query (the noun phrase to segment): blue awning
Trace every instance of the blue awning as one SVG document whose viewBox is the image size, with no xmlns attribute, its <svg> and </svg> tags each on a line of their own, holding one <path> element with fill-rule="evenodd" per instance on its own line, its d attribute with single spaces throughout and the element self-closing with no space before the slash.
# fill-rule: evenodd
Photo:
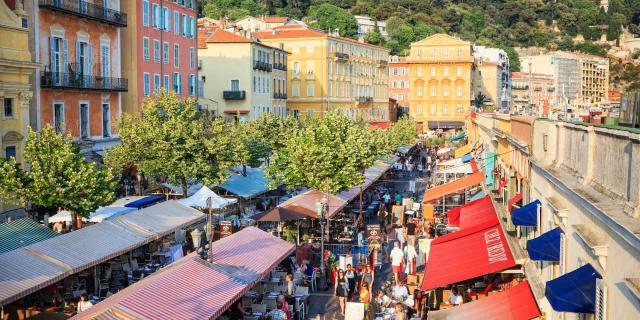
<svg viewBox="0 0 640 320">
<path fill-rule="evenodd" d="M 462 156 L 462 161 L 465 163 L 469 162 L 473 159 L 472 158 L 471 154 L 464 154 L 466 155 Z"/>
<path fill-rule="evenodd" d="M 539 200 L 534 200 L 528 204 L 518 209 L 512 211 L 512 221 L 514 225 L 519 226 L 537 226 L 538 208 L 541 204 Z"/>
<path fill-rule="evenodd" d="M 484 197 L 485 195 L 484 191 L 481 191 L 477 193 L 470 198 L 469 202 L 477 200 Z"/>
<path fill-rule="evenodd" d="M 554 310 L 560 312 L 593 313 L 595 309 L 596 279 L 601 278 L 600 274 L 589 264 L 585 265 L 556 279 L 547 282 L 546 285 L 545 295 Z"/>
<path fill-rule="evenodd" d="M 163 195 L 150 195 L 126 204 L 123 206 L 138 209 L 149 206 L 156 203 L 166 200 L 166 197 Z"/>
<path fill-rule="evenodd" d="M 267 192 L 272 189 L 268 188 L 269 179 L 265 177 L 263 168 L 254 168 L 246 167 L 246 177 L 239 173 L 243 170 L 241 168 L 237 168 L 238 173 L 232 173 L 224 184 L 219 185 L 219 187 L 226 190 L 231 193 L 246 199 L 252 198 L 263 193 Z"/>
<path fill-rule="evenodd" d="M 450 141 L 452 142 L 463 139 L 465 136 L 466 138 L 466 132 L 462 133 L 458 135 L 451 138 Z"/>
<path fill-rule="evenodd" d="M 560 247 L 562 234 L 562 230 L 558 227 L 545 233 L 536 238 L 527 241 L 527 250 L 531 260 L 544 261 L 560 261 Z"/>
</svg>

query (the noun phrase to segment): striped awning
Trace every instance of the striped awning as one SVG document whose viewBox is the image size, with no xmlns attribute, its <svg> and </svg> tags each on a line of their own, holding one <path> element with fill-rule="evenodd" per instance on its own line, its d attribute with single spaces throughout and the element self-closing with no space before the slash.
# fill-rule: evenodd
<svg viewBox="0 0 640 320">
<path fill-rule="evenodd" d="M 294 245 L 254 227 L 249 227 L 213 243 L 213 262 L 210 263 L 193 254 L 178 261 L 167 268 L 148 277 L 99 303 L 85 312 L 77 315 L 74 319 L 216 319 L 257 282 L 294 250 Z"/>
<path fill-rule="evenodd" d="M 0 253 L 2 253 L 10 251 L 58 236 L 59 234 L 48 228 L 29 218 L 24 218 L 0 224 Z"/>
</svg>

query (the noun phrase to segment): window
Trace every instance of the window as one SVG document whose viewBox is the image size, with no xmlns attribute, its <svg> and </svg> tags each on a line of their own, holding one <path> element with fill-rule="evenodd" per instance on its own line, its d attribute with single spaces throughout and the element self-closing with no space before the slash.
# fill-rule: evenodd
<svg viewBox="0 0 640 320">
<path fill-rule="evenodd" d="M 182 36 L 186 36 L 187 34 L 187 23 L 188 23 L 186 14 L 182 14 Z"/>
<path fill-rule="evenodd" d="M 160 92 L 161 85 L 160 80 L 160 75 L 158 74 L 154 74 L 154 92 L 157 96 Z"/>
<path fill-rule="evenodd" d="M 153 4 L 152 7 L 152 26 L 155 28 L 159 28 L 160 22 L 160 9 L 158 5 L 157 4 Z"/>
<path fill-rule="evenodd" d="M 174 44 L 174 67 L 178 68 L 179 66 L 179 44 L 175 43 L 177 44 Z"/>
<path fill-rule="evenodd" d="M 9 146 L 5 147 L 5 160 L 9 161 L 12 157 L 13 158 L 15 159 L 17 156 L 17 151 L 16 146 Z"/>
<path fill-rule="evenodd" d="M 200 98 L 204 97 L 204 81 L 200 79 L 198 79 L 198 95 Z"/>
<path fill-rule="evenodd" d="M 5 118 L 9 118 L 14 117 L 14 106 L 13 108 L 14 103 L 14 99 L 12 98 L 6 98 L 5 96 L 3 106 L 4 104 L 4 116 Z"/>
<path fill-rule="evenodd" d="M 300 95 L 300 84 L 297 82 L 293 83 L 292 84 L 292 96 L 295 97 L 299 97 Z"/>
<path fill-rule="evenodd" d="M 437 113 L 437 108 L 436 104 L 431 104 L 430 111 L 431 115 L 436 115 Z"/>
<path fill-rule="evenodd" d="M 443 107 L 442 113 L 445 115 L 448 115 L 449 113 L 449 111 L 448 104 L 444 104 Z"/>
<path fill-rule="evenodd" d="M 102 76 L 106 78 L 110 77 L 110 49 L 108 45 L 101 45 L 101 68 Z"/>
<path fill-rule="evenodd" d="M 167 7 L 163 7 L 162 9 L 163 13 L 163 26 L 162 26 L 165 31 L 170 32 L 171 30 L 171 21 L 170 23 L 171 15 L 170 11 Z"/>
<path fill-rule="evenodd" d="M 175 72 L 173 74 L 173 89 L 176 94 L 179 95 L 181 94 L 181 76 L 179 73 Z"/>
<path fill-rule="evenodd" d="M 443 96 L 448 97 L 449 95 L 449 86 L 447 85 L 443 85 Z"/>
<path fill-rule="evenodd" d="M 110 109 L 110 105 L 103 102 L 102 107 L 102 136 L 105 137 L 109 137 L 110 135 L 111 118 Z"/>
<path fill-rule="evenodd" d="M 462 114 L 464 111 L 463 107 L 461 103 L 458 103 L 457 106 L 456 111 L 458 114 Z"/>
<path fill-rule="evenodd" d="M 449 75 L 449 67 L 447 66 L 445 66 L 443 70 L 443 73 L 445 77 L 448 77 Z"/>
<path fill-rule="evenodd" d="M 143 0 L 143 10 L 142 8 L 143 14 L 143 25 L 145 26 L 149 26 L 149 1 L 147 0 Z"/>
<path fill-rule="evenodd" d="M 239 80 L 231 80 L 230 83 L 230 87 L 231 91 L 240 91 L 239 82 Z"/>
<path fill-rule="evenodd" d="M 195 69 L 196 66 L 194 65 L 196 64 L 195 49 L 194 47 L 190 47 L 189 50 L 190 67 L 191 69 Z"/>
<path fill-rule="evenodd" d="M 444 48 L 443 51 L 443 55 L 445 59 L 448 59 L 449 57 L 449 52 L 448 48 Z"/>
<path fill-rule="evenodd" d="M 164 75 L 163 78 L 163 88 L 166 90 L 168 90 L 170 86 L 170 80 L 169 75 Z"/>
<path fill-rule="evenodd" d="M 149 38 L 145 37 L 143 39 L 143 56 L 144 60 L 148 60 L 150 59 L 149 44 Z"/>
<path fill-rule="evenodd" d="M 159 63 L 160 61 L 160 42 L 158 39 L 154 39 L 154 46 L 153 50 L 154 54 L 154 62 Z"/>
<path fill-rule="evenodd" d="M 430 96 L 435 97 L 437 94 L 437 88 L 435 84 L 433 85 L 431 85 L 430 90 Z"/>
<path fill-rule="evenodd" d="M 196 21 L 194 17 L 190 17 L 191 24 L 190 29 L 190 38 L 195 39 L 196 28 Z"/>
<path fill-rule="evenodd" d="M 463 93 L 463 91 L 462 84 L 458 84 L 456 87 L 456 93 L 457 97 L 462 97 Z"/>
<path fill-rule="evenodd" d="M 253 76 L 252 90 L 255 94 L 257 87 L 257 80 L 256 76 Z"/>
<path fill-rule="evenodd" d="M 548 134 L 543 134 L 543 151 L 548 151 Z"/>
<path fill-rule="evenodd" d="M 169 62 L 169 44 L 168 42 L 164 42 L 163 45 L 163 64 L 168 64 Z"/>
<path fill-rule="evenodd" d="M 431 58 L 434 59 L 436 58 L 436 51 L 437 50 L 433 49 L 431 51 Z"/>
<path fill-rule="evenodd" d="M 297 61 L 296 60 L 293 64 L 293 74 L 297 74 L 296 75 L 300 73 L 300 63 Z"/>
<path fill-rule="evenodd" d="M 435 77 L 437 73 L 437 71 L 436 67 L 431 67 L 431 69 L 430 73 L 432 77 Z"/>
<path fill-rule="evenodd" d="M 312 61 L 308 61 L 307 64 L 307 73 L 313 73 L 314 71 L 314 62 Z"/>
<path fill-rule="evenodd" d="M 62 133 L 64 129 L 64 122 L 65 118 L 64 109 L 64 104 L 62 103 L 54 103 L 54 127 L 57 133 Z"/>
<path fill-rule="evenodd" d="M 195 96 L 196 94 L 196 76 L 192 74 L 193 75 L 189 75 L 189 95 L 191 96 Z"/>
<path fill-rule="evenodd" d="M 179 35 L 180 33 L 180 15 L 178 11 L 177 10 L 172 14 L 174 15 L 173 17 L 174 21 L 173 22 L 174 34 Z"/>
<path fill-rule="evenodd" d="M 423 71 L 422 67 L 418 67 L 417 70 L 417 75 L 418 77 L 422 77 L 423 75 Z"/>
<path fill-rule="evenodd" d="M 314 84 L 312 83 L 307 83 L 306 90 L 306 95 L 309 97 L 313 97 L 315 95 L 314 92 Z"/>
<path fill-rule="evenodd" d="M 456 75 L 460 77 L 461 75 L 462 77 L 462 68 L 461 66 L 457 66 L 456 69 Z"/>
<path fill-rule="evenodd" d="M 416 93 L 418 97 L 422 97 L 423 93 L 423 86 L 421 85 L 417 85 L 416 88 L 417 89 L 417 93 Z"/>
<path fill-rule="evenodd" d="M 144 96 L 149 96 L 150 94 L 150 75 L 149 73 L 145 73 L 143 74 L 144 86 Z"/>
<path fill-rule="evenodd" d="M 89 137 L 89 121 L 90 117 L 89 112 L 90 112 L 89 105 L 86 103 L 80 103 L 79 109 L 80 125 L 80 138 L 85 139 Z"/>
<path fill-rule="evenodd" d="M 416 114 L 421 115 L 422 113 L 422 106 L 423 105 L 419 104 L 417 106 Z"/>
</svg>

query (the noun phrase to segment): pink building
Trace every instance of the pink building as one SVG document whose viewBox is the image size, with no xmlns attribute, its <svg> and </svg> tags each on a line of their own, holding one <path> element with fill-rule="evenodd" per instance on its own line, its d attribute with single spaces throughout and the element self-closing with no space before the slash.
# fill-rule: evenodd
<svg viewBox="0 0 640 320">
<path fill-rule="evenodd" d="M 389 85 L 388 89 L 389 97 L 395 99 L 400 107 L 409 107 L 409 64 L 406 62 L 404 57 L 391 56 L 388 67 L 389 69 Z"/>
<path fill-rule="evenodd" d="M 198 64 L 197 55 L 196 25 L 197 5 L 197 0 L 138 0 L 134 1 L 123 1 L 123 11 L 129 15 L 129 25 L 123 36 L 122 46 L 123 73 L 129 80 L 129 92 L 123 96 L 123 111 L 133 113 L 140 112 L 142 103 L 145 98 L 153 96 L 163 89 L 171 90 L 179 96 L 184 98 L 191 97 L 196 98 L 198 90 L 197 69 Z"/>
</svg>

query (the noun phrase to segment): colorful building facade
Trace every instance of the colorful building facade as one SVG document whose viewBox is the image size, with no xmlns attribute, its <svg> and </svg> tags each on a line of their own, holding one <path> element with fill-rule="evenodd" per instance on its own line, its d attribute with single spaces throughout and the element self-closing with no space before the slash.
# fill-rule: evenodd
<svg viewBox="0 0 640 320">
<path fill-rule="evenodd" d="M 254 35 L 266 44 L 283 49 L 290 53 L 287 66 L 288 88 L 288 107 L 290 114 L 299 117 L 317 116 L 329 110 L 337 109 L 353 119 L 360 118 L 370 122 L 380 122 L 389 120 L 388 103 L 388 49 L 360 42 L 300 25 L 286 25 L 269 31 L 255 32 Z"/>
<path fill-rule="evenodd" d="M 464 126 L 469 112 L 470 102 L 473 98 L 471 89 L 474 60 L 471 43 L 445 34 L 437 34 L 411 44 L 410 56 L 406 59 L 409 64 L 410 90 L 409 107 L 411 116 L 426 129 L 458 129 Z"/>
<path fill-rule="evenodd" d="M 549 106 L 554 96 L 554 92 L 556 89 L 554 85 L 554 80 L 552 75 L 528 73 L 512 72 L 512 94 L 513 110 L 519 113 L 524 114 L 540 116 L 546 116 L 549 112 Z"/>
<path fill-rule="evenodd" d="M 129 90 L 123 97 L 123 112 L 140 113 L 143 100 L 153 96 L 164 90 L 173 92 L 180 98 L 196 98 L 198 89 L 197 68 L 196 11 L 197 0 L 141 0 L 139 1 L 123 1 L 123 11 L 128 14 L 130 21 L 126 31 L 122 35 L 123 74 L 129 79 Z"/>
<path fill-rule="evenodd" d="M 406 61 L 406 58 L 394 56 L 390 58 L 389 67 L 389 97 L 395 99 L 398 105 L 404 107 L 408 107 L 409 105 L 410 86 L 409 65 Z"/>
</svg>

